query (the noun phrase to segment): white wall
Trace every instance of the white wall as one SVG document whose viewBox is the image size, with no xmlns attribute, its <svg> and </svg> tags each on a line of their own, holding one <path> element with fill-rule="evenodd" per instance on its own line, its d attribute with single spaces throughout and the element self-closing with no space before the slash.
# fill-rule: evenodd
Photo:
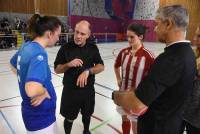
<svg viewBox="0 0 200 134">
<path fill-rule="evenodd" d="M 136 2 L 134 14 L 134 19 L 141 20 L 151 20 L 155 18 L 155 16 L 156 12 L 159 7 L 159 0 L 136 0 Z"/>
<path fill-rule="evenodd" d="M 109 18 L 109 17 L 105 10 L 105 0 L 70 0 L 70 9 L 71 15 L 88 16 L 94 16 L 100 18 Z"/>
<path fill-rule="evenodd" d="M 101 18 L 109 18 L 109 15 L 106 13 L 105 8 L 105 0 L 70 0 L 70 9 L 71 15 L 88 16 L 93 16 Z M 136 0 L 134 15 L 134 19 L 145 20 L 150 20 L 154 19 L 156 11 L 159 7 L 159 0 Z"/>
</svg>

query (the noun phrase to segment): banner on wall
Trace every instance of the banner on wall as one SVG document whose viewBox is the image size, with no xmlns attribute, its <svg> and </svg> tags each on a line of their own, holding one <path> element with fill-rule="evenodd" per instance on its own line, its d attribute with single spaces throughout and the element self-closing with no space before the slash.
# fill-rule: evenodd
<svg viewBox="0 0 200 134">
<path fill-rule="evenodd" d="M 135 5 L 136 0 L 105 0 L 105 9 L 109 16 L 114 19 L 133 19 L 133 17 Z"/>
</svg>

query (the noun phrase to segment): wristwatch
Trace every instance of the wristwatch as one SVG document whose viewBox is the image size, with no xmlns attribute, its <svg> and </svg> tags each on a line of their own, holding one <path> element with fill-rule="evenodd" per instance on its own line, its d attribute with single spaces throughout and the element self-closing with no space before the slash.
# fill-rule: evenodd
<svg viewBox="0 0 200 134">
<path fill-rule="evenodd" d="M 85 69 L 85 71 L 89 71 L 89 75 L 93 74 L 92 73 L 90 69 L 89 67 L 89 69 Z"/>
</svg>

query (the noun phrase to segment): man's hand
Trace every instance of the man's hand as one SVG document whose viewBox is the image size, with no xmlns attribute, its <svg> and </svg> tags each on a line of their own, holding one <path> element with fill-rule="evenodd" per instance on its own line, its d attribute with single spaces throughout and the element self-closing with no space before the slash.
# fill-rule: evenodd
<svg viewBox="0 0 200 134">
<path fill-rule="evenodd" d="M 77 58 L 73 60 L 68 63 L 68 66 L 71 67 L 81 67 L 83 65 L 83 61 L 80 59 Z"/>
<path fill-rule="evenodd" d="M 119 106 L 122 106 L 127 113 L 129 114 L 140 115 L 144 113 L 147 109 L 148 107 L 139 100 L 135 94 L 134 91 L 114 91 L 113 94 L 113 99 L 115 104 Z"/>
<path fill-rule="evenodd" d="M 31 100 L 31 105 L 35 107 L 40 105 L 44 100 L 44 99 L 48 98 L 49 100 L 51 98 L 48 92 L 46 90 L 45 93 L 39 96 L 33 97 Z"/>
<path fill-rule="evenodd" d="M 112 97 L 113 99 L 115 104 L 119 106 L 122 106 L 122 103 L 124 103 L 126 99 L 127 98 L 125 98 L 128 92 L 126 91 L 127 92 L 123 91 L 113 91 L 113 96 Z"/>
<path fill-rule="evenodd" d="M 73 67 L 81 67 L 83 65 L 83 61 L 81 59 L 75 58 L 77 59 L 74 59 L 71 61 L 64 64 L 61 64 L 57 65 L 55 69 L 54 68 L 55 73 L 59 74 L 63 73 L 67 70 Z"/>
<path fill-rule="evenodd" d="M 86 70 L 80 74 L 77 80 L 77 81 L 76 85 L 81 87 L 82 88 L 86 86 L 87 85 L 87 81 L 89 74 L 89 70 Z"/>
</svg>

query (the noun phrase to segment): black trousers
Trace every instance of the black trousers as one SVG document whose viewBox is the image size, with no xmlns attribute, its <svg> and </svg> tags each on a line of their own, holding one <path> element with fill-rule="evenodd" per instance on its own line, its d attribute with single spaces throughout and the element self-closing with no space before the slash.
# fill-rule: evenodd
<svg viewBox="0 0 200 134">
<path fill-rule="evenodd" d="M 141 116 L 140 116 L 138 120 L 138 134 L 180 134 L 182 129 L 182 123 L 183 121 L 181 117 L 177 115 L 174 115 L 166 119 L 158 119 L 154 114 L 147 111 L 148 112 Z"/>
<path fill-rule="evenodd" d="M 193 126 L 190 124 L 186 122 L 185 121 L 186 133 L 189 134 L 200 134 L 200 128 L 198 128 L 194 126 Z"/>
</svg>

